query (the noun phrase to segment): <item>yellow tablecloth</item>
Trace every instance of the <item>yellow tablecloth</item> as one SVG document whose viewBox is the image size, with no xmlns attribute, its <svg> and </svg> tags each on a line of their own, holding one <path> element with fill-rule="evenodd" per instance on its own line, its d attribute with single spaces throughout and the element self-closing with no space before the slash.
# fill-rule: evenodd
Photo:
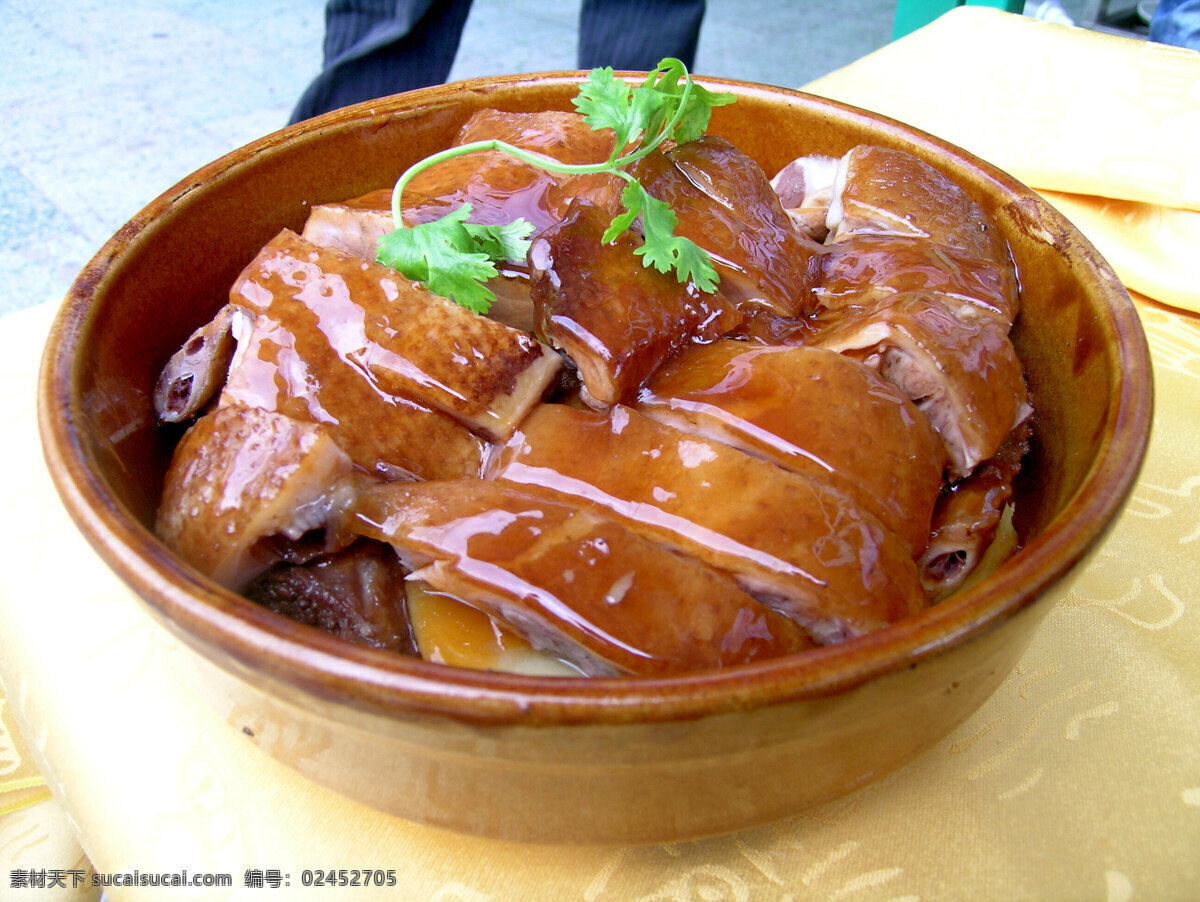
<svg viewBox="0 0 1200 902">
<path fill-rule="evenodd" d="M 1200 465 L 1200 317 L 1179 309 L 1197 298 L 1195 285 L 1167 271 L 1155 300 L 1137 298 L 1154 359 L 1157 405 L 1150 453 L 1128 508 L 1094 560 L 1066 587 L 1015 672 L 966 724 L 904 770 L 837 802 L 770 826 L 704 842 L 640 848 L 522 847 L 441 832 L 381 815 L 316 787 L 279 764 L 210 711 L 184 678 L 186 649 L 146 617 L 137 601 L 89 550 L 59 504 L 41 460 L 34 420 L 34 370 L 53 309 L 40 307 L 0 319 L 0 427 L 7 436 L 0 602 L 0 791 L 41 774 L 54 798 L 0 816 L 0 899 L 98 898 L 91 878 L 229 874 L 229 887 L 204 888 L 109 887 L 107 899 L 380 898 L 379 890 L 350 887 L 331 893 L 302 886 L 304 870 L 369 868 L 395 871 L 394 898 L 465 900 L 859 900 L 1006 899 L 1200 899 Z M 970 131 L 952 134 L 964 81 L 989 82 L 1002 55 L 1012 86 L 1022 71 L 1020 35 L 1034 35 L 1027 47 L 1103 68 L 1145 49 L 1107 37 L 966 7 L 811 87 L 895 115 L 977 150 Z M 1200 107 L 1200 55 L 1172 55 L 1173 76 L 1193 123 Z M 1014 159 L 991 158 L 1042 188 L 1130 201 L 1118 188 L 1105 196 L 1092 184 L 1033 179 L 1018 146 Z M 940 47 L 959 53 L 953 105 L 929 94 Z M 1019 130 L 1023 107 L 994 101 L 967 110 L 989 128 Z M 1116 218 L 1092 229 L 1116 250 L 1133 247 L 1145 220 Z M 298 750 L 307 739 L 265 727 L 259 742 Z M 1183 158 L 1200 146 L 1159 141 L 1156 159 Z M 1076 125 L 1107 140 L 1118 124 L 1085 117 Z M 1061 87 L 1072 82 L 1047 59 L 1033 58 Z M 1170 192 L 1134 201 L 1169 212 Z M 1167 261 L 1190 274 L 1194 252 Z M 1194 185 L 1199 168 L 1185 166 L 1185 183 Z M 1026 142 L 1039 160 L 1046 141 Z"/>
</svg>

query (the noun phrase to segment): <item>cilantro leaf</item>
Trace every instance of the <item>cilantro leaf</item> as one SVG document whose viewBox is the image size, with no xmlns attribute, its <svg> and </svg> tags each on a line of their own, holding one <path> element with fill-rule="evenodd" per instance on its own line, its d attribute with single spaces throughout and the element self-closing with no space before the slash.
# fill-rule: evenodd
<svg viewBox="0 0 1200 902">
<path fill-rule="evenodd" d="M 690 79 L 685 65 L 679 59 L 667 58 L 661 61 L 656 69 L 649 73 L 643 87 L 665 98 L 664 112 L 674 120 L 669 136 L 679 145 L 699 138 L 707 129 L 713 108 L 735 102 L 735 96 L 728 92 L 714 93 Z M 647 134 L 656 134 L 661 125 L 653 124 L 648 128 Z"/>
<path fill-rule="evenodd" d="M 677 110 L 683 87 L 679 82 L 680 77 L 687 72 L 680 61 L 668 58 L 660 62 L 658 68 L 650 72 L 641 87 L 643 91 L 654 94 L 663 99 L 659 107 L 651 111 L 647 126 L 647 134 L 654 135 L 662 134 L 666 137 L 672 137 L 670 123 Z"/>
<path fill-rule="evenodd" d="M 622 192 L 622 201 L 627 210 L 614 219 L 602 237 L 604 243 L 610 242 L 626 230 L 637 216 L 641 215 L 644 243 L 633 252 L 642 257 L 644 265 L 651 266 L 663 273 L 674 271 L 680 284 L 690 279 L 701 291 L 710 293 L 715 291 L 719 278 L 708 254 L 688 238 L 674 235 L 678 217 L 668 204 L 650 195 L 640 183 L 633 181 Z"/>
<path fill-rule="evenodd" d="M 524 259 L 534 227 L 523 219 L 507 225 L 487 226 L 468 222 L 469 203 L 438 221 L 405 228 L 401 214 L 401 195 L 408 182 L 424 169 L 456 156 L 494 149 L 535 166 L 565 174 L 614 173 L 630 182 L 622 195 L 625 211 L 614 218 L 603 239 L 607 242 L 624 232 L 641 216 L 645 241 L 637 252 L 645 263 L 665 272 L 674 270 L 680 282 L 691 280 L 701 291 L 714 292 L 719 278 L 708 254 L 688 239 L 674 235 L 677 218 L 666 203 L 654 199 L 625 169 L 669 139 L 682 144 L 702 136 L 714 108 L 735 101 L 733 94 L 712 92 L 693 82 L 683 62 L 667 57 L 636 88 L 616 76 L 610 67 L 591 70 L 572 103 L 592 129 L 612 129 L 616 139 L 608 160 L 590 164 L 567 164 L 494 138 L 448 148 L 411 165 L 396 182 L 391 201 L 396 230 L 380 239 L 377 259 L 432 290 L 477 312 L 486 312 L 496 297 L 483 283 L 496 274 L 495 261 Z"/>
<path fill-rule="evenodd" d="M 486 225 L 464 222 L 464 227 L 474 240 L 478 249 L 485 253 L 494 261 L 506 260 L 510 262 L 524 261 L 531 243 L 529 239 L 534 230 L 533 224 L 523 218 L 503 225 Z"/>
<path fill-rule="evenodd" d="M 494 259 L 523 258 L 528 246 L 526 239 L 532 230 L 532 225 L 523 220 L 504 226 L 484 226 L 467 222 L 472 206 L 468 203 L 440 219 L 410 227 L 399 228 L 382 237 L 377 244 L 377 260 L 424 284 L 433 293 L 453 300 L 476 313 L 487 313 L 496 296 L 483 283 L 497 274 Z"/>
<path fill-rule="evenodd" d="M 698 139 L 707 130 L 713 108 L 734 103 L 736 98 L 729 92 L 714 93 L 693 82 L 688 97 L 674 131 L 674 138 L 677 143 L 682 144 Z"/>
<path fill-rule="evenodd" d="M 630 228 L 636 218 L 642 211 L 643 202 L 649 195 L 641 185 L 635 181 L 631 181 L 622 192 L 622 201 L 626 212 L 617 215 L 611 222 L 608 228 L 602 236 L 602 243 L 608 244 Z"/>
<path fill-rule="evenodd" d="M 578 112 L 582 114 L 585 122 L 594 130 L 611 129 L 615 133 L 617 152 L 627 145 L 641 124 L 634 115 L 631 105 L 631 88 L 625 81 L 616 78 L 611 66 L 592 70 L 572 101 Z"/>
<path fill-rule="evenodd" d="M 632 89 L 625 81 L 617 78 L 610 67 L 592 70 L 573 102 L 588 124 L 594 129 L 612 128 L 616 137 L 616 149 L 613 153 L 618 154 L 640 135 L 643 147 L 654 147 L 669 137 L 681 144 L 698 138 L 707 127 L 713 108 L 735 102 L 731 93 L 714 93 L 691 80 L 683 62 L 667 57 L 650 73 L 642 84 Z"/>
</svg>

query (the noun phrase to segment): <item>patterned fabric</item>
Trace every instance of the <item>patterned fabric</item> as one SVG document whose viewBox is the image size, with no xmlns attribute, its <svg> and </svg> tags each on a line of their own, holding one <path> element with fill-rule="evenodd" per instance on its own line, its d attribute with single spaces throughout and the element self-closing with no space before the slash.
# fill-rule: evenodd
<svg viewBox="0 0 1200 902">
<path fill-rule="evenodd" d="M 31 756 L 28 745 L 13 719 L 12 713 L 5 699 L 0 697 L 0 815 L 40 802 L 49 797 L 49 792 L 38 768 Z"/>
</svg>

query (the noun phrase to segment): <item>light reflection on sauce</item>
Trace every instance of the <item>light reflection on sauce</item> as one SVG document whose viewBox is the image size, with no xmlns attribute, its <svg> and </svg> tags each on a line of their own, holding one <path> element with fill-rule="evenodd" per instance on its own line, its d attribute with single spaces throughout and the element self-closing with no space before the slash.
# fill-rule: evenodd
<svg viewBox="0 0 1200 902">
<path fill-rule="evenodd" d="M 503 607 L 506 599 L 521 599 L 522 609 L 528 617 L 535 608 L 540 608 L 544 614 L 603 644 L 617 648 L 634 657 L 650 658 L 650 653 L 603 629 L 592 620 L 581 615 L 555 593 L 537 582 L 538 567 L 510 566 L 510 562 L 521 557 L 538 537 L 528 523 L 542 519 L 541 512 L 534 510 L 513 511 L 494 509 L 452 520 L 446 525 L 413 528 L 409 532 L 410 539 L 450 555 L 454 564 L 434 563 L 434 567 L 452 567 L 459 575 L 491 596 Z M 596 539 L 574 549 L 582 567 L 605 566 L 596 560 L 587 560 L 586 555 L 590 553 L 606 558 L 610 552 L 602 540 Z M 528 572 L 528 578 L 521 576 L 518 571 Z M 485 541 L 490 536 L 496 541 Z"/>
<path fill-rule="evenodd" d="M 653 505 L 619 498 L 608 494 L 587 481 L 567 476 L 553 469 L 525 465 L 517 460 L 505 465 L 502 478 L 515 484 L 533 487 L 542 486 L 561 493 L 583 499 L 608 509 L 628 520 L 657 528 L 663 532 L 681 537 L 710 549 L 715 553 L 752 562 L 762 569 L 781 575 L 794 577 L 816 585 L 825 585 L 822 581 L 806 571 L 775 556 L 704 527 L 686 518 L 675 515 Z"/>
<path fill-rule="evenodd" d="M 522 673 L 567 676 L 580 676 L 579 671 L 557 658 L 536 650 L 511 628 L 481 611 L 442 593 L 434 592 L 418 580 L 410 580 L 407 585 L 407 603 L 409 616 L 420 653 L 425 660 L 461 667 Z"/>
</svg>

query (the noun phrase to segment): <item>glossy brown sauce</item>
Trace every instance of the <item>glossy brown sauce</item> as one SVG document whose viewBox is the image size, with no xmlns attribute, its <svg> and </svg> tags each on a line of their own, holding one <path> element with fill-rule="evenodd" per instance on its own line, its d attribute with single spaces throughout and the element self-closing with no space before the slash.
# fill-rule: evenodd
<svg viewBox="0 0 1200 902">
<path fill-rule="evenodd" d="M 756 347 L 739 341 L 725 340 L 686 350 L 656 374 L 639 394 L 637 409 L 654 419 L 721 440 L 800 474 L 835 485 L 904 540 L 913 554 L 919 554 L 927 541 L 929 518 L 942 484 L 945 454 L 936 433 L 914 404 L 889 383 L 851 358 L 823 349 L 803 347 Z"/>
<path fill-rule="evenodd" d="M 418 579 L 407 584 L 408 610 L 418 646 L 426 659 L 438 663 L 475 669 L 514 669 L 513 659 L 523 660 L 527 656 L 536 654 L 529 643 L 502 621 L 451 597 L 434 591 Z"/>
<path fill-rule="evenodd" d="M 808 637 L 796 624 L 770 611 L 740 589 L 728 575 L 678 555 L 612 521 L 556 499 L 533 496 L 509 484 L 481 479 L 469 482 L 382 487 L 365 495 L 356 511 L 367 533 L 392 543 L 415 570 L 415 577 L 519 626 L 534 645 L 559 653 L 587 673 L 660 673 L 682 668 L 725 666 L 808 647 Z"/>
<path fill-rule="evenodd" d="M 710 253 L 722 280 L 713 294 L 641 264 L 637 227 L 610 243 L 602 241 L 624 183 L 614 175 L 556 176 L 493 150 L 441 163 L 416 177 L 403 197 L 406 222 L 429 221 L 470 202 L 473 222 L 502 225 L 523 217 L 536 229 L 529 259 L 502 265 L 503 302 L 493 319 L 470 314 L 372 262 L 283 233 L 242 273 L 231 299 L 250 315 L 218 403 L 313 425 L 369 478 L 355 485 L 356 501 L 321 528 L 343 543 L 356 535 L 393 547 L 420 600 L 426 657 L 484 667 L 539 651 L 589 674 L 657 674 L 739 664 L 865 634 L 917 612 L 948 583 L 947 571 L 988 536 L 1019 466 L 1023 445 L 997 451 L 1028 411 L 1021 367 L 1007 335 L 1018 308 L 1018 281 L 1006 248 L 973 201 L 928 165 L 898 152 L 863 147 L 848 153 L 840 223 L 823 246 L 798 232 L 763 171 L 729 141 L 709 136 L 647 156 L 634 170 L 651 194 L 676 209 L 678 232 Z M 499 139 L 570 163 L 607 157 L 612 143 L 570 113 L 514 114 L 483 111 L 464 126 L 459 142 Z M 357 615 L 361 631 L 377 607 L 307 607 L 327 589 L 306 573 L 268 574 L 278 609 L 319 624 Z M 339 204 L 358 243 L 369 245 L 390 212 L 390 190 Z M 308 540 L 297 526 L 279 548 L 302 566 Z M 330 580 L 371 603 L 369 586 L 340 577 Z"/>
<path fill-rule="evenodd" d="M 864 145 L 849 151 L 842 200 L 846 217 L 835 239 L 859 232 L 914 236 L 926 239 L 930 244 L 959 251 L 972 259 L 993 261 L 998 266 L 1008 264 L 1010 259 L 1006 242 L 985 211 L 948 177 L 928 163 L 900 150 Z"/>
<path fill-rule="evenodd" d="M 831 246 L 821 259 L 822 277 L 815 292 L 823 309 L 837 309 L 848 305 L 861 306 L 882 301 L 896 295 L 912 293 L 937 294 L 947 303 L 955 304 L 959 318 L 989 317 L 1010 325 L 1017 311 L 1018 288 L 1014 272 L 1008 267 L 998 267 L 994 261 L 971 257 L 950 247 L 940 246 L 924 239 L 862 234 L 854 236 Z"/>
<path fill-rule="evenodd" d="M 434 220 L 468 202 L 473 206 L 471 221 L 483 224 L 507 224 L 522 218 L 532 224 L 536 233 L 562 219 L 572 198 L 583 196 L 608 209 L 616 203 L 624 183 L 613 175 L 568 176 L 538 168 L 500 151 L 484 151 L 443 161 L 416 176 L 406 191 L 403 204 L 405 219 L 413 224 Z M 459 145 L 493 139 L 570 164 L 590 164 L 609 156 L 613 143 L 611 132 L 596 132 L 574 114 L 515 114 L 482 109 L 465 124 L 455 143 Z"/>
<path fill-rule="evenodd" d="M 675 233 L 688 237 L 711 255 L 722 277 L 722 290 L 732 299 L 766 307 L 782 316 L 795 317 L 811 312 L 815 305 L 810 294 L 817 278 L 820 247 L 797 233 L 759 165 L 724 139 L 707 136 L 666 153 L 652 153 L 636 165 L 634 172 L 652 195 L 670 205 L 679 218 Z"/>
<path fill-rule="evenodd" d="M 788 472 L 720 443 L 665 427 L 626 407 L 604 414 L 548 404 L 534 410 L 496 461 L 495 478 L 533 492 L 546 491 L 586 505 L 664 544 L 735 574 L 743 585 L 801 622 L 821 640 L 868 631 L 907 615 L 923 603 L 912 558 L 892 532 L 832 486 Z"/>
<path fill-rule="evenodd" d="M 575 364 L 592 399 L 606 406 L 632 399 L 642 384 L 666 360 L 690 343 L 711 341 L 735 329 L 743 317 L 721 293 L 707 294 L 667 273 L 645 266 L 634 253 L 641 242 L 628 232 L 608 243 L 601 241 L 612 217 L 591 203 L 577 202 L 570 207 L 565 218 L 538 237 L 530 252 L 533 274 L 531 288 L 537 333 L 552 346 L 562 349 Z"/>
</svg>

